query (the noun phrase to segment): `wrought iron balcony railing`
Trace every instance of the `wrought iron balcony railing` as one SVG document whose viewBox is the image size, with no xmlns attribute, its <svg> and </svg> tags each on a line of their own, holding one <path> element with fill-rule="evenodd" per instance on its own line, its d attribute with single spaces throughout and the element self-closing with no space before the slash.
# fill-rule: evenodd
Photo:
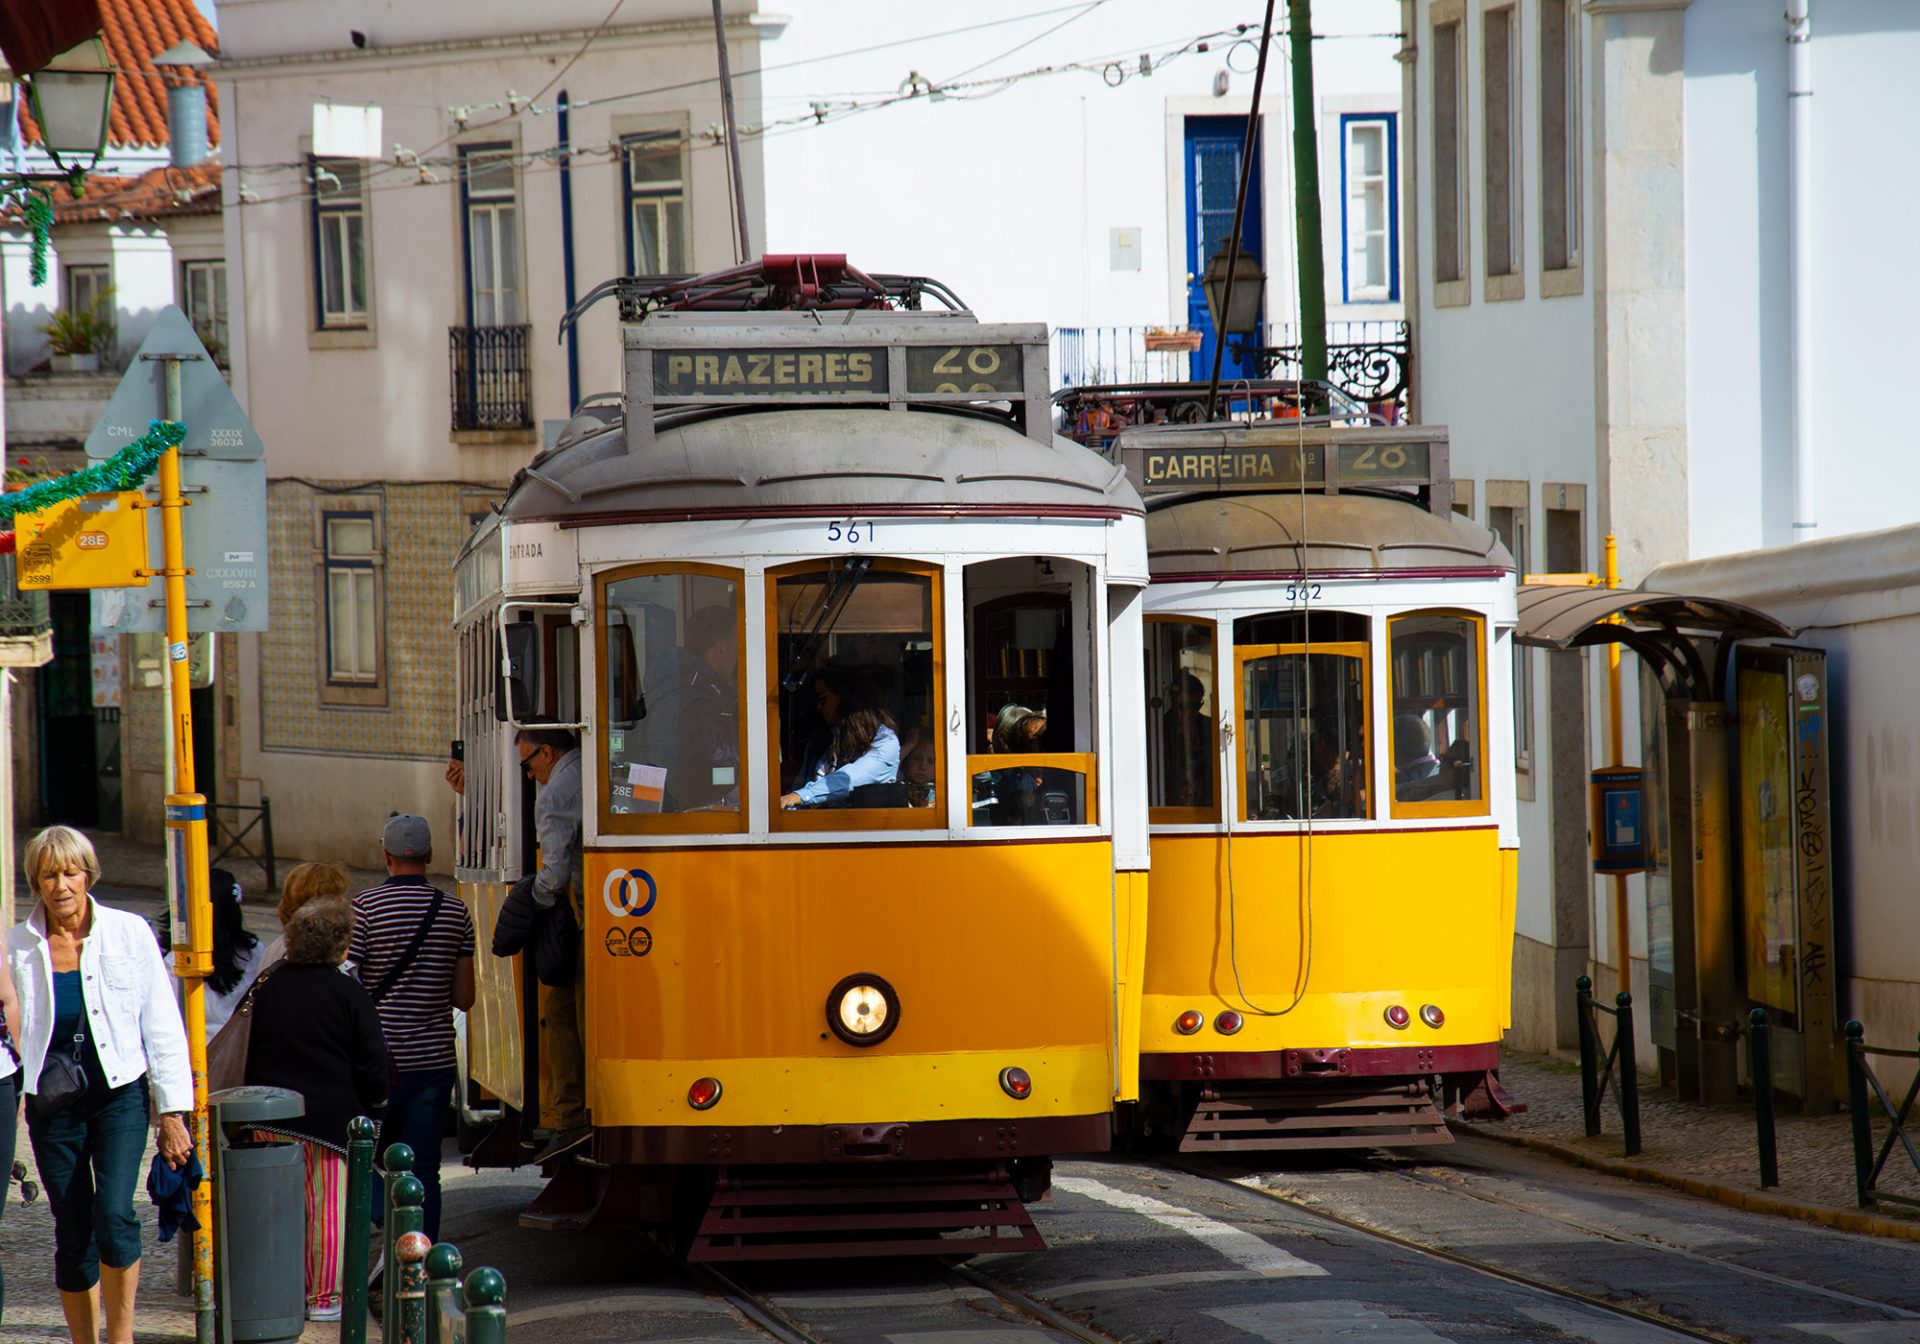
<svg viewBox="0 0 1920 1344">
<path fill-rule="evenodd" d="M 531 325 L 450 328 L 450 378 L 451 424 L 454 431 L 532 428 L 530 339 Z"/>
</svg>

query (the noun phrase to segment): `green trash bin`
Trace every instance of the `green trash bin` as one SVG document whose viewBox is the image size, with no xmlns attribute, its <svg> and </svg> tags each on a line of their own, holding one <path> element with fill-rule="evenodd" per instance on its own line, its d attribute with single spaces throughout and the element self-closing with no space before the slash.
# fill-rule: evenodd
<svg viewBox="0 0 1920 1344">
<path fill-rule="evenodd" d="M 297 1340 L 304 1330 L 306 1229 L 303 1152 L 298 1141 L 257 1141 L 252 1127 L 276 1125 L 305 1114 L 302 1095 L 284 1088 L 245 1086 L 218 1091 L 209 1098 L 214 1143 L 217 1240 L 215 1274 L 220 1343 L 235 1344 Z"/>
</svg>

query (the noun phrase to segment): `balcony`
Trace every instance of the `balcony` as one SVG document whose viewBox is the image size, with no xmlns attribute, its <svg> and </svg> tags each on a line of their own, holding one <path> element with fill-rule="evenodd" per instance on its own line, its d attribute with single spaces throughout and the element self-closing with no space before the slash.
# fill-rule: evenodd
<svg viewBox="0 0 1920 1344">
<path fill-rule="evenodd" d="M 530 325 L 449 328 L 451 427 L 454 432 L 531 430 L 532 426 L 531 402 Z"/>
<path fill-rule="evenodd" d="M 9 553 L 0 556 L 0 667 L 36 667 L 45 665 L 53 658 L 49 596 L 45 591 L 21 592 L 16 587 L 15 555 Z"/>
</svg>

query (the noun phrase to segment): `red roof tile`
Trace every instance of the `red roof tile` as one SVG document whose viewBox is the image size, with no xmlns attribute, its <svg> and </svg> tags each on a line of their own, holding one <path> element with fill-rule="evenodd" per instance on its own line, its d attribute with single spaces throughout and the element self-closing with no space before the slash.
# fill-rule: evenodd
<svg viewBox="0 0 1920 1344">
<path fill-rule="evenodd" d="M 182 40 L 190 40 L 212 55 L 218 55 L 217 33 L 191 0 L 99 0 L 104 40 L 110 62 L 120 73 L 116 82 L 110 119 L 109 144 L 121 147 L 168 145 L 166 85 L 150 60 Z M 202 72 L 192 72 L 188 77 L 207 88 L 209 143 L 218 145 L 217 92 L 213 81 Z M 20 112 L 27 143 L 38 143 L 39 131 L 24 105 Z"/>
<path fill-rule="evenodd" d="M 53 185 L 50 192 L 56 224 L 139 219 L 148 219 L 217 214 L 221 209 L 221 166 L 217 159 L 209 159 L 187 169 L 160 166 L 136 177 L 89 175 L 83 196 L 75 199 L 64 185 Z M 17 198 L 10 200 L 1 217 L 17 223 L 21 215 Z"/>
</svg>

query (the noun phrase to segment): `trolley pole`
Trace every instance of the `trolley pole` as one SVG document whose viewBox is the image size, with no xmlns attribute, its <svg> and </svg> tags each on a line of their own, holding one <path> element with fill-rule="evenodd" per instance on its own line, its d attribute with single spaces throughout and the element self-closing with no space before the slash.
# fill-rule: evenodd
<svg viewBox="0 0 1920 1344">
<path fill-rule="evenodd" d="M 212 1344 L 215 1337 L 213 1207 L 205 1017 L 205 980 L 212 968 L 212 940 L 205 797 L 196 792 L 188 653 L 189 641 L 181 512 L 187 503 L 181 489 L 180 446 L 169 447 L 159 463 L 167 649 L 167 681 L 170 697 L 173 774 L 175 790 L 166 797 L 166 821 L 170 870 L 185 897 L 185 910 L 174 910 L 175 970 L 184 983 L 185 1015 L 193 1084 L 192 1138 L 207 1174 L 192 1192 L 192 1207 L 198 1225 L 193 1235 L 195 1344 Z M 178 423 L 182 416 L 181 355 L 163 355 L 167 420 Z"/>
<path fill-rule="evenodd" d="M 1618 990 L 1623 993 L 1631 992 L 1630 923 L 1627 902 L 1626 874 L 1614 874 L 1612 878 L 1613 898 L 1612 908 L 1614 936 L 1618 965 L 1617 974 Z M 1611 641 L 1607 646 L 1610 766 L 1623 765 L 1622 689 L 1620 644 Z M 1619 588 L 1617 537 L 1610 532 L 1605 538 L 1603 583 L 1609 589 Z"/>
</svg>

